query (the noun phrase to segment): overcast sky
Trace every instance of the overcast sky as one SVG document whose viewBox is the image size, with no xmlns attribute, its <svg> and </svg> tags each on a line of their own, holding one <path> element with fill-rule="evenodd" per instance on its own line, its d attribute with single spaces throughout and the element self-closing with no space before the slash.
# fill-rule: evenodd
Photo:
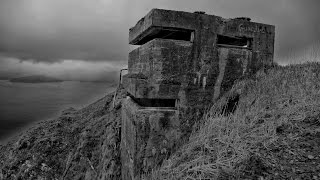
<svg viewBox="0 0 320 180">
<path fill-rule="evenodd" d="M 80 72 L 87 72 L 84 76 L 90 76 L 91 71 L 94 77 L 102 75 L 107 71 L 114 71 L 126 65 L 128 50 L 128 29 L 153 8 L 160 8 L 189 11 L 204 11 L 208 14 L 212 14 L 228 18 L 243 16 L 251 17 L 253 21 L 276 25 L 276 50 L 275 60 L 282 63 L 288 63 L 298 61 L 287 59 L 293 55 L 297 58 L 307 52 L 310 60 L 315 60 L 319 54 L 320 30 L 320 0 L 155 0 L 33 0 L 0 0 L 0 75 L 5 74 L 46 74 L 55 76 L 59 74 L 61 78 L 77 76 Z"/>
</svg>

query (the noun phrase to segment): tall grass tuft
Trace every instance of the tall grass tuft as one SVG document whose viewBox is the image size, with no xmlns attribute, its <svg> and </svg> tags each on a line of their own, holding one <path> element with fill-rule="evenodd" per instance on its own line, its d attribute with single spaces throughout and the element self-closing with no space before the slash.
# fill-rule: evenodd
<svg viewBox="0 0 320 180">
<path fill-rule="evenodd" d="M 288 138 L 297 138 L 295 132 L 306 131 L 320 131 L 313 127 L 307 128 L 301 128 L 300 124 L 304 122 L 308 118 L 320 115 L 320 63 L 305 63 L 307 64 L 291 65 L 285 67 L 277 66 L 249 80 L 242 81 L 235 84 L 232 90 L 214 104 L 204 117 L 201 123 L 195 128 L 188 142 L 183 147 L 164 162 L 160 169 L 154 170 L 151 175 L 153 179 L 241 179 L 250 176 L 250 178 L 266 177 L 270 169 L 274 168 L 277 158 L 271 155 L 267 157 L 262 153 L 262 149 L 267 149 L 273 146 L 277 146 L 280 137 L 285 136 Z M 240 96 L 236 109 L 232 114 L 226 115 L 223 111 L 223 107 L 227 106 L 228 100 L 236 94 Z"/>
</svg>

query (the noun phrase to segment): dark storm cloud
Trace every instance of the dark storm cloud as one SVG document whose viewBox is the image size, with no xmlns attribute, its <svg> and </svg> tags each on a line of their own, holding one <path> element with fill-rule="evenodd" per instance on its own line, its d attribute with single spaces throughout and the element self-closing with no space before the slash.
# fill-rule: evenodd
<svg viewBox="0 0 320 180">
<path fill-rule="evenodd" d="M 278 14 L 282 15 L 273 17 L 278 26 L 278 33 L 277 40 L 279 44 L 277 51 L 279 56 L 286 56 L 300 51 L 304 51 L 313 46 L 317 46 L 319 47 L 315 47 L 320 53 L 319 41 L 320 43 L 320 10 L 319 12 L 320 4 L 320 0 L 303 0 L 305 1 L 297 0 L 288 0 L 284 1 L 288 4 L 287 10 Z"/>
<path fill-rule="evenodd" d="M 225 17 L 231 17 L 246 16 L 250 17 L 255 21 L 276 25 L 276 57 L 284 56 L 293 51 L 299 51 L 320 41 L 320 16 L 319 12 L 320 0 L 198 0 L 160 0 L 156 1 L 146 0 L 0 0 L 0 53 L 6 56 L 36 61 L 49 62 L 61 61 L 63 59 L 74 59 L 102 61 L 118 61 L 127 59 L 128 46 L 127 45 L 128 29 L 132 26 L 143 16 L 153 8 L 161 8 L 190 11 L 205 11 L 209 14 L 213 14 Z"/>
<path fill-rule="evenodd" d="M 0 52 L 10 57 L 17 57 L 21 59 L 32 59 L 36 61 L 44 61 L 53 62 L 62 59 L 105 60 L 109 61 L 126 59 L 127 47 L 126 38 L 127 30 L 123 18 L 124 3 L 112 4 L 112 0 L 95 0 L 91 1 L 77 0 L 1 0 L 0 5 Z"/>
</svg>

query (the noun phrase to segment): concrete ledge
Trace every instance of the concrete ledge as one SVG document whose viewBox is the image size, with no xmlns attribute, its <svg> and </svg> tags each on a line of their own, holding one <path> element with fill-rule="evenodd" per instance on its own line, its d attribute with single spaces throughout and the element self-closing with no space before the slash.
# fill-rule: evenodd
<svg viewBox="0 0 320 180">
<path fill-rule="evenodd" d="M 157 32 L 157 31 L 160 27 L 165 28 L 170 28 L 190 30 L 194 30 L 195 28 L 196 20 L 196 16 L 199 16 L 200 14 L 178 11 L 172 11 L 160 9 L 152 9 L 146 16 L 139 20 L 137 24 L 129 30 L 129 44 L 135 45 L 139 45 L 143 44 L 142 41 L 149 36 Z"/>
<path fill-rule="evenodd" d="M 186 71 L 187 65 L 188 60 L 193 58 L 191 53 L 193 44 L 190 42 L 177 40 L 163 39 L 155 39 L 145 44 L 129 53 L 129 58 L 128 63 L 129 73 L 137 74 L 141 73 L 149 77 L 153 76 L 155 80 L 160 79 L 166 74 L 173 73 L 173 74 L 180 73 L 184 70 Z"/>
<path fill-rule="evenodd" d="M 154 39 L 129 53 L 128 68 L 128 74 L 137 74 L 141 73 L 150 78 L 150 77 L 155 80 L 159 80 L 164 79 L 166 75 L 170 74 L 185 73 L 187 70 L 188 66 L 187 62 L 193 58 L 191 53 L 192 49 L 193 43 L 187 41 L 164 39 Z"/>
<path fill-rule="evenodd" d="M 132 78 L 125 76 L 123 78 L 123 84 L 128 93 L 137 98 L 161 99 L 178 99 L 178 94 L 180 89 L 180 85 L 173 84 L 153 83 L 148 83 L 148 80 L 142 79 Z"/>
</svg>

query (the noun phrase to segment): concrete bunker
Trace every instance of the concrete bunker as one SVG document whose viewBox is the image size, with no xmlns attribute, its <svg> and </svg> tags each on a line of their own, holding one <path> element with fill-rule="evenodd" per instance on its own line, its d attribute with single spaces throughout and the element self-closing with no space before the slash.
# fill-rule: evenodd
<svg viewBox="0 0 320 180">
<path fill-rule="evenodd" d="M 237 79 L 252 75 L 261 68 L 271 65 L 273 61 L 275 29 L 273 25 L 251 22 L 249 18 L 243 18 L 225 19 L 219 16 L 209 15 L 202 12 L 191 13 L 187 12 L 158 9 L 153 9 L 133 27 L 129 31 L 129 44 L 140 46 L 129 53 L 128 64 L 128 73 L 123 76 L 122 83 L 128 95 L 123 102 L 122 114 L 121 145 L 122 179 L 140 179 L 163 162 L 166 158 L 188 139 L 194 123 L 199 120 L 207 107 L 214 102 L 226 92 L 230 90 Z M 236 106 L 237 98 L 229 101 L 230 105 L 226 111 L 232 112 Z"/>
</svg>

